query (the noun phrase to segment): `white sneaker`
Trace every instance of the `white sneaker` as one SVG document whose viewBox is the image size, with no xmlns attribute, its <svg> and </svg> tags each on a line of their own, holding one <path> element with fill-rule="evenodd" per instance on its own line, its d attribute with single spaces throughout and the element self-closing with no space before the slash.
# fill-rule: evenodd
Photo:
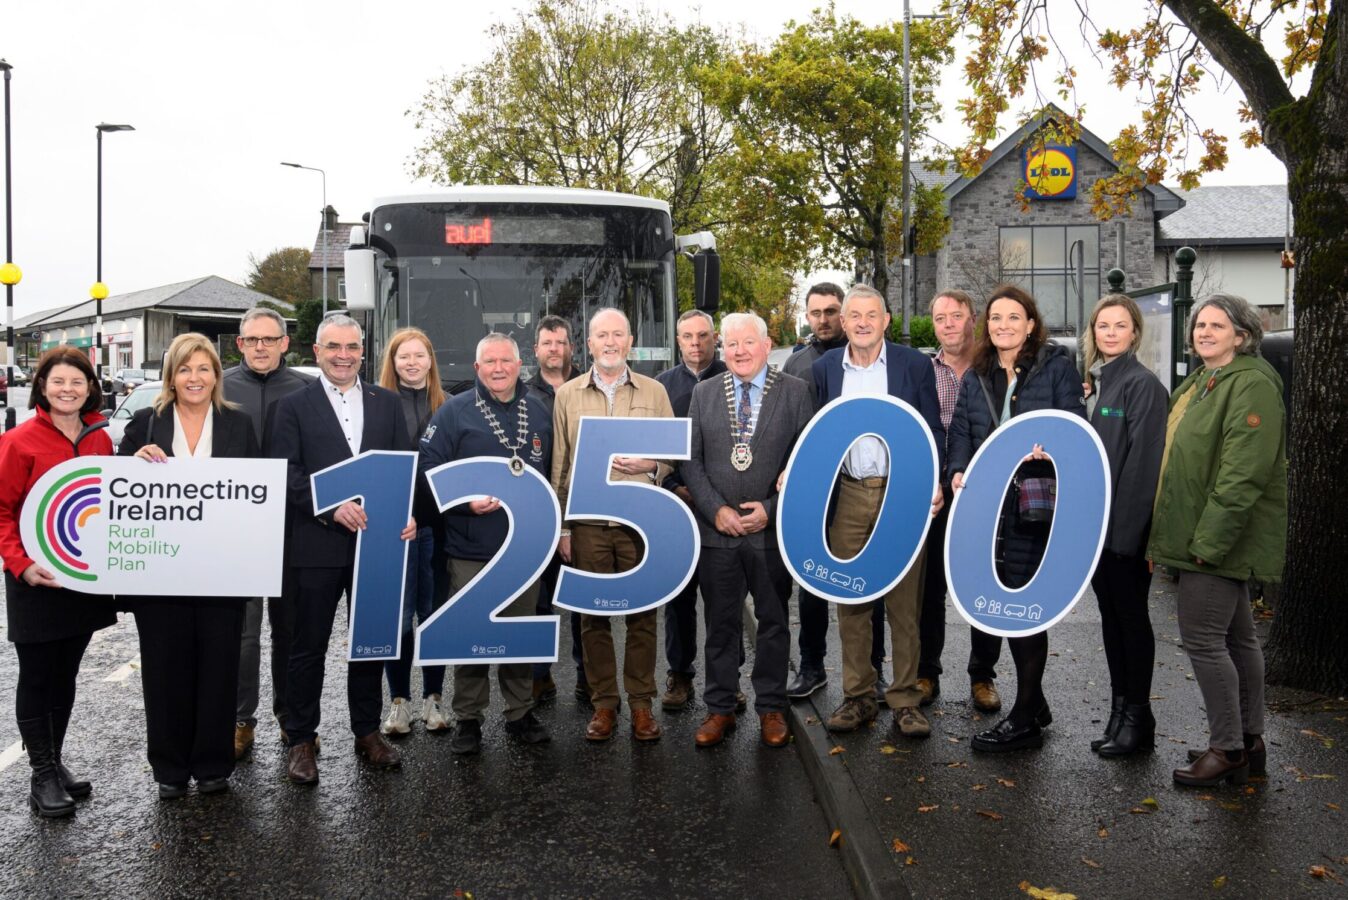
<svg viewBox="0 0 1348 900">
<path fill-rule="evenodd" d="M 381 726 L 381 732 L 386 735 L 394 734 L 405 735 L 410 733 L 412 721 L 411 705 L 407 699 L 399 697 L 393 699 L 392 708 Z"/>
<path fill-rule="evenodd" d="M 449 730 L 450 724 L 443 711 L 440 694 L 432 694 L 423 699 L 422 716 L 427 732 L 437 732 Z"/>
</svg>

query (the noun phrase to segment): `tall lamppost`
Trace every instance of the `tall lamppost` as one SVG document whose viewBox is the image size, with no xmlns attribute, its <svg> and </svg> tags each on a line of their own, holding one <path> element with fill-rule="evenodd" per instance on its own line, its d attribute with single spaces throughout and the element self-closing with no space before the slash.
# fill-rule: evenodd
<svg viewBox="0 0 1348 900">
<path fill-rule="evenodd" d="M 281 162 L 281 165 L 294 168 L 317 172 L 321 175 L 323 200 L 321 232 L 322 252 L 322 304 L 323 316 L 327 316 L 328 308 L 328 218 L 326 198 L 326 172 L 320 168 L 307 166 L 291 162 Z"/>
<path fill-rule="evenodd" d="M 3 72 L 4 82 L 4 156 L 5 178 L 5 216 L 6 238 L 5 262 L 0 267 L 0 282 L 6 286 L 6 365 L 7 391 L 12 391 L 14 384 L 15 340 L 13 324 L 13 287 L 21 280 L 22 274 L 18 266 L 12 262 L 13 251 L 12 242 L 12 200 L 10 90 L 11 72 L 12 66 L 0 58 L 0 68 Z M 16 421 L 16 412 L 11 401 L 7 401 L 5 416 L 5 431 L 14 428 Z"/>
<path fill-rule="evenodd" d="M 110 294 L 102 276 L 102 191 L 103 179 L 102 174 L 103 136 L 105 132 L 134 131 L 134 127 L 127 124 L 115 124 L 101 123 L 96 125 L 97 149 L 97 228 L 96 249 L 97 261 L 96 282 L 91 286 L 90 293 L 96 304 L 95 334 L 96 356 L 96 375 L 101 384 L 103 374 L 104 356 L 102 309 L 103 300 Z"/>
</svg>

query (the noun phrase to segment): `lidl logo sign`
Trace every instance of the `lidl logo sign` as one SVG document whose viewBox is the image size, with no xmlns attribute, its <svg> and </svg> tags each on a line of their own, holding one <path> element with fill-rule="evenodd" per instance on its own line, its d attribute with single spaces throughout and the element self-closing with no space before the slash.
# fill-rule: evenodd
<svg viewBox="0 0 1348 900">
<path fill-rule="evenodd" d="M 285 513 L 285 464 L 283 460 L 183 459 L 156 466 L 132 457 L 73 458 L 48 470 L 30 489 L 19 523 L 25 553 L 53 576 L 60 586 L 87 593 L 159 596 L 276 596 L 280 589 Z"/>
<path fill-rule="evenodd" d="M 1076 196 L 1077 184 L 1076 147 L 1056 145 L 1042 146 L 1027 148 L 1025 155 L 1024 179 L 1026 184 L 1025 195 L 1028 199 L 1049 200 L 1071 199 Z"/>
<path fill-rule="evenodd" d="M 81 533 L 85 531 L 90 519 L 101 512 L 102 490 L 101 467 L 82 468 L 59 479 L 43 495 L 37 511 L 37 532 L 38 544 L 47 563 L 71 578 L 87 582 L 97 581 L 98 575 L 93 572 L 81 546 Z"/>
</svg>

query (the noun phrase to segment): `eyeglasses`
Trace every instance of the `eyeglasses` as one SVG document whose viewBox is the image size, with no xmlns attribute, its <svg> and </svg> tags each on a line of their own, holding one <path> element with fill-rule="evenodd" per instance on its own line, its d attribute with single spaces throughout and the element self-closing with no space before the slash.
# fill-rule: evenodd
<svg viewBox="0 0 1348 900">
<path fill-rule="evenodd" d="M 251 348 L 260 344 L 265 347 L 269 348 L 277 345 L 286 336 L 268 336 L 254 337 L 251 336 L 247 337 L 240 337 L 239 339 L 243 346 Z"/>
<path fill-rule="evenodd" d="M 360 353 L 362 349 L 362 343 L 354 343 L 342 344 L 334 342 L 329 342 L 322 345 L 322 349 L 329 353 L 336 353 L 343 350 L 353 354 Z"/>
</svg>

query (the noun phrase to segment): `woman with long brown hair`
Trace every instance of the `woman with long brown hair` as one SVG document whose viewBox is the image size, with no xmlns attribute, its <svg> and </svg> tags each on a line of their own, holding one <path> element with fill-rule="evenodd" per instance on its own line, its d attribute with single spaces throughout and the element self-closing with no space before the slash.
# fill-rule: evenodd
<svg viewBox="0 0 1348 900">
<path fill-rule="evenodd" d="M 39 552 L 22 544 L 19 522 L 24 502 L 36 482 L 52 467 L 75 457 L 112 455 L 112 446 L 100 408 L 103 393 L 85 351 L 62 344 L 43 353 L 35 370 L 29 404 L 35 416 L 4 434 L 0 444 L 0 555 L 3 559 L 8 633 L 19 660 L 15 707 L 19 730 L 32 770 L 29 801 L 33 811 L 46 818 L 74 814 L 74 799 L 86 797 L 93 791 L 90 782 L 73 777 L 62 762 L 61 753 L 74 702 L 78 669 L 93 632 L 117 623 L 111 598 L 88 596 L 60 587 L 53 573 L 31 555 Z"/>
<path fill-rule="evenodd" d="M 963 475 L 976 451 L 998 426 L 1017 415 L 1035 410 L 1057 409 L 1085 416 L 1082 385 L 1069 351 L 1049 340 L 1047 329 L 1032 295 L 1016 286 L 1001 285 L 992 292 L 980 318 L 974 362 L 962 377 L 958 402 L 948 434 L 948 465 L 954 491 L 963 489 Z M 1042 746 L 1042 730 L 1053 718 L 1041 686 L 1048 655 L 1047 632 L 1007 639 L 1018 672 L 1015 703 L 1008 716 L 992 728 L 976 735 L 970 743 L 976 751 L 998 752 Z M 1016 491 L 1008 491 L 998 526 L 997 575 L 1011 589 L 1022 587 L 1035 576 L 1047 546 L 1048 527 L 1019 514 Z M 1041 447 L 1035 444 L 1015 474 L 1016 483 L 1055 477 L 1053 465 Z"/>
<path fill-rule="evenodd" d="M 179 799 L 187 792 L 189 779 L 195 779 L 201 794 L 225 792 L 235 765 L 234 736 L 240 646 L 246 597 L 149 596 L 131 598 L 140 642 L 147 731 L 147 753 L 161 800 Z M 221 363 L 211 340 L 199 333 L 176 336 L 165 355 L 162 390 L 151 406 L 134 413 L 117 452 L 153 463 L 166 463 L 171 458 L 252 458 L 260 455 L 250 416 L 224 400 Z"/>
<path fill-rule="evenodd" d="M 385 675 L 393 705 L 380 728 L 384 734 L 394 736 L 409 734 L 414 720 L 410 704 L 414 622 L 423 624 L 439 605 L 435 589 L 436 562 L 442 555 L 434 524 L 441 520 L 438 511 L 426 510 L 429 497 L 427 485 L 418 483 L 416 492 L 418 508 L 414 516 L 419 525 L 416 539 L 410 543 L 402 616 L 402 637 L 400 658 L 385 662 Z M 381 367 L 380 386 L 397 393 L 403 404 L 404 417 L 413 445 L 417 445 L 432 415 L 444 402 L 445 398 L 438 371 L 434 349 L 428 336 L 420 329 L 409 327 L 394 332 L 385 351 Z M 428 732 L 445 732 L 449 726 L 441 701 L 445 666 L 426 666 L 422 668 L 423 694 L 421 717 Z"/>
</svg>

